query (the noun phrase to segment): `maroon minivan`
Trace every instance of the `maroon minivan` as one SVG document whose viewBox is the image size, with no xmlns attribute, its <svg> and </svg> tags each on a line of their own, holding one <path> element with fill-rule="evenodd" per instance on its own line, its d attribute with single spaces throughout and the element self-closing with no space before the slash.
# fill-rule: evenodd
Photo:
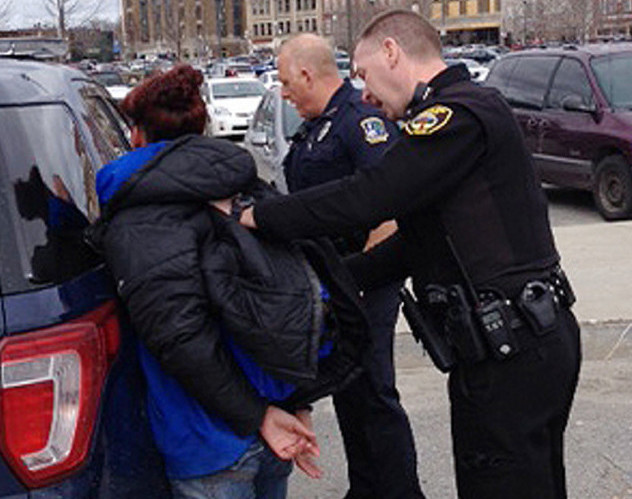
<svg viewBox="0 0 632 499">
<path fill-rule="evenodd" d="M 536 49 L 508 54 L 496 61 L 484 85 L 498 88 L 508 100 L 521 126 L 541 180 L 546 183 L 592 191 L 597 208 L 606 220 L 631 218 L 632 212 L 632 44 L 592 44 L 556 49 Z"/>
</svg>

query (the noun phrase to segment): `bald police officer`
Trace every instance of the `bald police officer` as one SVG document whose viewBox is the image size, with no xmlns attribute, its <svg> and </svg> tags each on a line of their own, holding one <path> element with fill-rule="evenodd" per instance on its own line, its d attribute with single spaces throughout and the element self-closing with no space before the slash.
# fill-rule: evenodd
<svg viewBox="0 0 632 499">
<path fill-rule="evenodd" d="M 360 91 L 353 87 L 350 81 L 340 79 L 331 46 L 322 38 L 312 34 L 303 34 L 290 39 L 282 46 L 278 55 L 278 67 L 282 96 L 293 104 L 305 121 L 292 140 L 291 148 L 284 162 L 284 170 L 289 191 L 294 192 L 353 174 L 356 170 L 371 169 L 399 134 L 399 130 L 374 107 L 363 102 Z M 364 365 L 366 373 L 346 390 L 333 398 L 348 463 L 349 489 L 346 498 L 409 498 L 422 497 L 416 470 L 416 455 L 411 428 L 395 386 L 393 359 L 393 334 L 399 308 L 398 287 L 396 283 L 365 293 L 364 300 L 371 326 L 371 342 Z M 367 231 L 362 230 L 333 241 L 343 255 L 359 251 L 378 242 L 382 233 L 390 233 L 388 224 L 371 233 L 367 243 Z"/>
<path fill-rule="evenodd" d="M 436 29 L 423 17 L 406 10 L 390 10 L 375 17 L 361 33 L 354 55 L 358 75 L 365 80 L 364 98 L 382 108 L 390 118 L 404 118 L 404 133 L 375 168 L 357 171 L 353 176 L 260 204 L 242 214 L 242 223 L 282 238 L 345 234 L 395 217 L 399 232 L 357 261 L 356 272 L 366 287 L 404 276 L 412 276 L 414 291 L 435 331 L 430 336 L 455 356 L 442 366 L 449 369 L 453 448 L 459 497 L 471 499 L 558 499 L 566 497 L 563 438 L 578 378 L 580 359 L 579 329 L 571 311 L 572 291 L 561 269 L 549 223 L 545 198 L 534 173 L 532 160 L 511 110 L 497 91 L 472 84 L 465 66 L 445 67 Z"/>
</svg>

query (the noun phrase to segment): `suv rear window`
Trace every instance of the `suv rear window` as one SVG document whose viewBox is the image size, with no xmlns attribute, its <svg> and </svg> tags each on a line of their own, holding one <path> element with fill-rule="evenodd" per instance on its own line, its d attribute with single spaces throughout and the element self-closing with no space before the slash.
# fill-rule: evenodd
<svg viewBox="0 0 632 499">
<path fill-rule="evenodd" d="M 518 57 L 513 57 L 511 58 L 507 58 L 496 61 L 488 77 L 485 81 L 485 86 L 491 86 L 497 88 L 504 95 L 506 95 L 507 89 L 513 72 L 518 62 Z"/>
<path fill-rule="evenodd" d="M 554 69 L 559 61 L 559 57 L 545 57 L 529 56 L 527 57 L 519 57 L 517 65 L 513 71 L 509 80 L 503 92 L 508 101 L 515 106 L 539 109 L 543 108 L 546 91 Z"/>
<path fill-rule="evenodd" d="M 61 282 L 79 274 L 95 265 L 99 261 L 83 242 L 82 230 L 98 216 L 98 200 L 91 180 L 95 173 L 92 161 L 85 148 L 80 131 L 69 109 L 63 104 L 43 104 L 39 105 L 0 107 L 0 177 L 1 181 L 0 200 L 4 208 L 0 217 L 0 271 L 3 293 L 14 293 Z"/>
</svg>

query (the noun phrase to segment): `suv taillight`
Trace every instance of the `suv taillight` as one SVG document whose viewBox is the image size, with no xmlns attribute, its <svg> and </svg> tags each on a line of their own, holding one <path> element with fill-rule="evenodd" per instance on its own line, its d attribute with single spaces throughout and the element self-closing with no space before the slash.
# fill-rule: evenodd
<svg viewBox="0 0 632 499">
<path fill-rule="evenodd" d="M 58 326 L 5 338 L 0 341 L 0 449 L 6 461 L 19 478 L 30 488 L 40 487 L 62 479 L 80 467 L 86 459 L 94 430 L 101 396 L 107 371 L 118 349 L 120 339 L 119 326 L 113 303 L 109 303 L 80 318 Z"/>
</svg>

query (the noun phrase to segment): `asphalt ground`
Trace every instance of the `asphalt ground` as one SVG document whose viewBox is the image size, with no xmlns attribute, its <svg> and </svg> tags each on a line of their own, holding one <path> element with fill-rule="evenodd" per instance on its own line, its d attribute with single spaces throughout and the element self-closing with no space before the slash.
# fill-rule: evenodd
<svg viewBox="0 0 632 499">
<path fill-rule="evenodd" d="M 582 327 L 583 361 L 579 384 L 566 435 L 566 462 L 569 497 L 573 499 L 632 499 L 632 266 L 628 260 L 632 243 L 632 222 L 605 223 L 595 212 L 589 195 L 554 191 L 548 193 L 551 204 L 550 214 L 563 264 L 573 284 L 578 300 L 574 310 Z M 448 499 L 456 497 L 452 463 L 446 376 L 437 371 L 412 338 L 404 321 L 399 321 L 395 344 L 397 385 L 414 431 L 418 457 L 418 470 L 424 493 L 431 499 Z M 311 480 L 295 470 L 290 480 L 289 498 L 342 498 L 347 490 L 346 465 L 342 445 L 330 398 L 316 403 L 313 415 L 322 455 L 319 461 L 325 475 L 321 480 Z"/>
</svg>

